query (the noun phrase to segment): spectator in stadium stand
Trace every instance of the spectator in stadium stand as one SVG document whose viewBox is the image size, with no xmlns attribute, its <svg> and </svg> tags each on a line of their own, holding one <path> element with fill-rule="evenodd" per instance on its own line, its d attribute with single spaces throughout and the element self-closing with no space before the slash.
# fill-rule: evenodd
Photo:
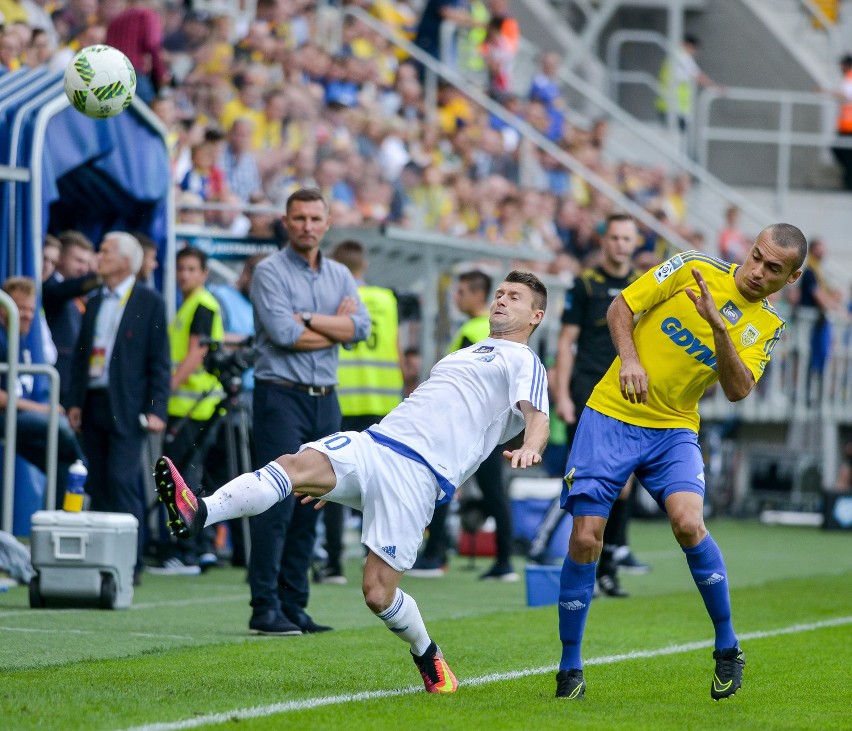
<svg viewBox="0 0 852 731">
<path fill-rule="evenodd" d="M 216 164 L 216 157 L 217 143 L 206 139 L 193 145 L 191 152 L 192 167 L 178 183 L 179 190 L 195 193 L 204 201 L 214 202 L 221 201 L 228 191 L 228 186 L 224 172 L 220 166 Z"/>
<path fill-rule="evenodd" d="M 62 248 L 54 273 L 42 284 L 42 302 L 46 318 L 57 353 L 56 367 L 60 377 L 60 403 L 67 409 L 70 397 L 72 363 L 89 293 L 101 284 L 98 273 L 91 271 L 94 247 L 88 237 L 78 231 L 65 231 L 58 235 Z"/>
<path fill-rule="evenodd" d="M 422 12 L 413 43 L 436 59 L 440 58 L 441 25 L 446 20 L 451 21 L 461 28 L 472 28 L 483 23 L 471 17 L 467 0 L 427 0 Z M 452 65 L 455 61 L 455 51 L 450 48 L 451 58 L 442 60 Z"/>
<path fill-rule="evenodd" d="M 240 475 L 207 499 L 196 499 L 172 464 L 165 457 L 157 461 L 155 482 L 160 498 L 177 517 L 173 525 L 176 534 L 188 539 L 204 525 L 243 515 L 254 515 L 256 519 L 288 501 L 294 489 L 306 505 L 314 500 L 339 502 L 363 511 L 362 541 L 368 549 L 361 588 L 368 608 L 407 645 L 428 693 L 454 693 L 459 685 L 435 641 L 430 636 L 414 599 L 398 588 L 404 572 L 413 564 L 425 527 L 437 502 L 446 502 L 497 445 L 508 442 L 525 429 L 522 446 L 502 453 L 513 468 L 526 469 L 538 464 L 549 436 L 545 368 L 526 343 L 545 315 L 547 289 L 534 275 L 516 269 L 498 286 L 491 308 L 490 337 L 443 359 L 432 369 L 432 375 L 378 424 L 363 432 L 342 432 L 301 445 L 298 454 L 281 455 L 256 472 Z M 447 419 L 449 405 L 458 405 Z M 253 541 L 252 556 L 259 550 Z"/>
<path fill-rule="evenodd" d="M 92 510 L 129 513 L 137 518 L 140 526 L 146 524 L 145 505 L 136 479 L 141 470 L 142 445 L 146 432 L 159 433 L 164 430 L 169 389 L 169 353 L 164 300 L 154 289 L 136 281 L 134 274 L 139 269 L 143 256 L 141 247 L 135 238 L 124 232 L 109 232 L 103 239 L 97 257 L 97 270 L 105 284 L 92 298 L 86 310 L 74 354 L 69 415 L 70 424 L 81 436 L 85 452 L 89 459 L 89 471 L 86 490 L 92 497 Z M 139 531 L 134 583 L 139 581 L 143 564 L 143 531 Z M 140 415 L 146 417 L 141 427 Z"/>
<path fill-rule="evenodd" d="M 730 402 L 745 398 L 761 377 L 786 324 L 765 299 L 800 278 L 807 251 L 806 239 L 797 227 L 779 222 L 762 229 L 743 264 L 728 264 L 697 251 L 680 254 L 647 273 L 621 291 L 607 311 L 607 319 L 618 356 L 592 392 L 578 425 L 566 467 L 563 507 L 573 515 L 572 531 L 561 575 L 558 610 L 562 653 L 556 678 L 557 698 L 582 699 L 586 688 L 580 649 L 595 585 L 595 574 L 608 514 L 627 477 L 633 472 L 666 513 L 715 630 L 711 695 L 714 701 L 729 697 L 740 689 L 745 659 L 733 627 L 727 571 L 721 551 L 704 525 L 704 463 L 698 440 L 698 401 L 709 386 L 718 382 Z M 634 326 L 634 315 L 644 313 Z"/>
<path fill-rule="evenodd" d="M 34 28 L 32 34 L 31 40 L 25 55 L 25 62 L 27 67 L 34 68 L 47 64 L 50 60 L 55 49 L 51 41 L 47 31 L 41 28 Z"/>
<path fill-rule="evenodd" d="M 840 311 L 842 304 L 842 293 L 831 285 L 827 279 L 823 268 L 826 246 L 822 238 L 813 238 L 809 244 L 805 270 L 800 280 L 797 309 L 808 312 L 811 329 L 809 340 L 808 385 L 807 400 L 811 403 L 820 401 L 823 374 L 829 361 L 832 344 L 832 326 L 829 316 Z"/>
<path fill-rule="evenodd" d="M 50 279 L 54 273 L 62 253 L 62 244 L 56 237 L 50 234 L 46 234 L 45 237 L 42 250 L 42 261 L 41 278 L 43 283 Z"/>
<path fill-rule="evenodd" d="M 128 0 L 126 9 L 112 19 L 107 28 L 106 43 L 122 51 L 133 65 L 136 72 L 137 82 L 136 94 L 143 102 L 150 103 L 160 89 L 165 87 L 170 81 L 170 72 L 163 56 L 162 42 L 163 38 L 162 26 L 158 12 L 151 5 L 150 0 Z"/>
<path fill-rule="evenodd" d="M 49 387 L 46 375 L 20 373 L 16 383 L 16 452 L 43 472 L 48 468 L 46 463 L 49 407 Z M 46 364 L 42 350 L 40 332 L 32 327 L 36 314 L 37 295 L 35 281 L 27 277 L 10 277 L 3 284 L 2 290 L 12 298 L 18 310 L 19 322 L 19 365 Z M 68 471 L 71 464 L 78 459 L 86 463 L 86 458 L 63 411 L 60 406 L 57 449 L 57 507 L 62 505 Z M 0 310 L 0 360 L 8 362 L 8 345 L 7 334 L 8 316 L 5 307 Z M 6 413 L 9 386 L 7 376 L 3 374 L 0 378 L 0 412 Z M 47 509 L 52 510 L 56 507 L 48 504 Z"/>
<path fill-rule="evenodd" d="M 143 251 L 143 259 L 136 276 L 138 280 L 153 287 L 153 277 L 154 273 L 159 267 L 158 256 L 159 248 L 155 241 L 150 237 L 143 233 L 138 231 L 134 231 L 130 233 L 138 240 Z"/>
<path fill-rule="evenodd" d="M 236 118 L 226 136 L 226 143 L 219 159 L 219 165 L 224 173 L 228 189 L 239 197 L 240 201 L 247 202 L 251 194 L 263 191 L 259 169 L 255 155 L 251 149 L 254 126 L 253 120 L 248 118 Z"/>
<path fill-rule="evenodd" d="M 538 60 L 539 68 L 533 77 L 527 97 L 532 101 L 540 101 L 545 105 L 551 121 L 551 134 L 556 138 L 560 137 L 564 122 L 567 105 L 562 95 L 561 86 L 557 75 L 563 57 L 555 50 L 541 53 Z"/>
<path fill-rule="evenodd" d="M 11 30 L 0 32 L 0 76 L 10 72 L 18 70 L 22 66 L 21 59 L 23 47 L 20 40 L 19 36 Z"/>
<path fill-rule="evenodd" d="M 837 133 L 839 138 L 848 143 L 852 140 L 852 54 L 845 54 L 840 61 L 840 69 L 842 76 L 841 86 L 838 92 L 834 95 L 840 102 L 837 120 Z M 847 191 L 852 191 L 852 146 L 842 147 L 837 146 L 831 149 L 842 169 L 842 186 Z"/>
<path fill-rule="evenodd" d="M 730 262 L 739 262 L 743 260 L 750 247 L 750 243 L 745 234 L 741 231 L 739 223 L 740 211 L 736 205 L 729 205 L 725 211 L 725 225 L 718 238 L 718 254 L 724 260 Z"/>
</svg>

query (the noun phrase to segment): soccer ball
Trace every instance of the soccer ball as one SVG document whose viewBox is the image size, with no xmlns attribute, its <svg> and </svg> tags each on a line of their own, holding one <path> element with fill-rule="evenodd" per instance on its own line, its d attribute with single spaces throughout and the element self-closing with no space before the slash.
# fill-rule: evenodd
<svg viewBox="0 0 852 731">
<path fill-rule="evenodd" d="M 120 113 L 130 105 L 136 89 L 136 73 L 129 59 L 119 49 L 106 45 L 94 45 L 82 49 L 73 57 L 64 74 L 64 90 L 73 107 L 87 116 L 100 119 L 112 117 Z"/>
</svg>

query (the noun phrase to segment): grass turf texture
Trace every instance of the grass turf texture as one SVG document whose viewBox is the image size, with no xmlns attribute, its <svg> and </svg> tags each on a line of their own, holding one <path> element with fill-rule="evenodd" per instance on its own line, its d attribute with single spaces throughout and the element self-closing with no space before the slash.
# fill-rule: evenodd
<svg viewBox="0 0 852 731">
<path fill-rule="evenodd" d="M 649 576 L 622 576 L 631 598 L 594 600 L 584 642 L 588 688 L 585 702 L 566 702 L 553 698 L 559 650 L 555 607 L 526 608 L 523 583 L 478 582 L 476 576 L 491 563 L 481 557 L 472 571 L 466 558 L 457 558 L 443 580 L 404 578 L 403 587 L 416 598 L 432 635 L 438 641 L 461 684 L 454 697 L 427 696 L 404 644 L 389 634 L 362 604 L 359 587 L 360 564 L 348 563 L 349 586 L 314 586 L 310 610 L 318 621 L 334 625 L 336 632 L 295 638 L 251 638 L 247 633 L 248 593 L 243 570 L 216 570 L 200 577 L 145 576 L 129 611 L 29 610 L 26 589 L 16 587 L 0 597 L 0 726 L 4 729 L 120 729 L 162 723 L 169 726 L 220 728 L 209 716 L 258 709 L 258 717 L 241 717 L 240 728 L 384 729 L 429 726 L 444 729 L 555 729 L 576 722 L 589 729 L 801 729 L 848 728 L 851 693 L 848 680 L 852 622 L 803 632 L 745 639 L 746 664 L 743 689 L 730 701 L 710 701 L 712 629 L 683 557 L 664 522 L 635 522 L 631 528 L 634 551 L 655 568 Z M 852 617 L 852 535 L 718 520 L 708 526 L 725 554 L 730 576 L 735 625 L 740 636 Z M 657 657 L 608 661 L 611 656 L 706 641 L 707 646 Z M 371 692 L 400 695 L 335 703 L 319 700 Z M 488 682 L 486 675 L 542 671 Z"/>
</svg>

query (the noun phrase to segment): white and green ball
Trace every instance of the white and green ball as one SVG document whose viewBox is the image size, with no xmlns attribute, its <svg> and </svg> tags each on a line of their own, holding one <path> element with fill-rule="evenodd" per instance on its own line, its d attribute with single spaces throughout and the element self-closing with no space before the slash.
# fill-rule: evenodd
<svg viewBox="0 0 852 731">
<path fill-rule="evenodd" d="M 64 76 L 64 87 L 66 95 L 74 108 L 87 116 L 99 119 L 112 117 L 122 112 L 130 105 L 136 89 L 136 73 L 129 59 L 119 49 L 106 45 L 94 45 L 82 49 L 73 57 L 66 69 Z"/>
</svg>

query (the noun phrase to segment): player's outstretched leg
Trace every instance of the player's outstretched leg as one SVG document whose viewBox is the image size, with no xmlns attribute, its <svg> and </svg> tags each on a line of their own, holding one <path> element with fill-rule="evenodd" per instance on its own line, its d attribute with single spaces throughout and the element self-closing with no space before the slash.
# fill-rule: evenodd
<svg viewBox="0 0 852 731">
<path fill-rule="evenodd" d="M 168 457 L 162 456 L 157 460 L 154 471 L 155 488 L 160 500 L 166 507 L 168 515 L 167 524 L 177 538 L 188 539 L 198 534 L 205 524 L 207 516 L 207 509 L 203 501 L 197 498 L 193 492 L 186 484 L 176 467 Z"/>
<path fill-rule="evenodd" d="M 457 690 L 458 682 L 447 664 L 439 647 L 432 641 L 424 654 L 419 656 L 412 653 L 412 657 L 423 679 L 426 691 L 430 693 L 453 693 Z"/>
<path fill-rule="evenodd" d="M 168 457 L 163 456 L 157 461 L 154 471 L 155 487 L 160 499 L 168 510 L 168 524 L 174 536 L 184 539 L 196 535 L 204 526 L 231 519 L 256 515 L 268 509 L 292 493 L 292 485 L 288 474 L 278 462 L 274 461 L 258 470 L 237 476 L 210 496 L 204 499 L 198 498 L 186 484 L 176 467 Z"/>
<path fill-rule="evenodd" d="M 725 699 L 735 694 L 742 684 L 743 670 L 745 663 L 745 655 L 739 647 L 730 648 L 714 651 L 713 656 L 715 663 L 714 677 L 711 686 L 711 697 L 715 700 Z"/>
</svg>

